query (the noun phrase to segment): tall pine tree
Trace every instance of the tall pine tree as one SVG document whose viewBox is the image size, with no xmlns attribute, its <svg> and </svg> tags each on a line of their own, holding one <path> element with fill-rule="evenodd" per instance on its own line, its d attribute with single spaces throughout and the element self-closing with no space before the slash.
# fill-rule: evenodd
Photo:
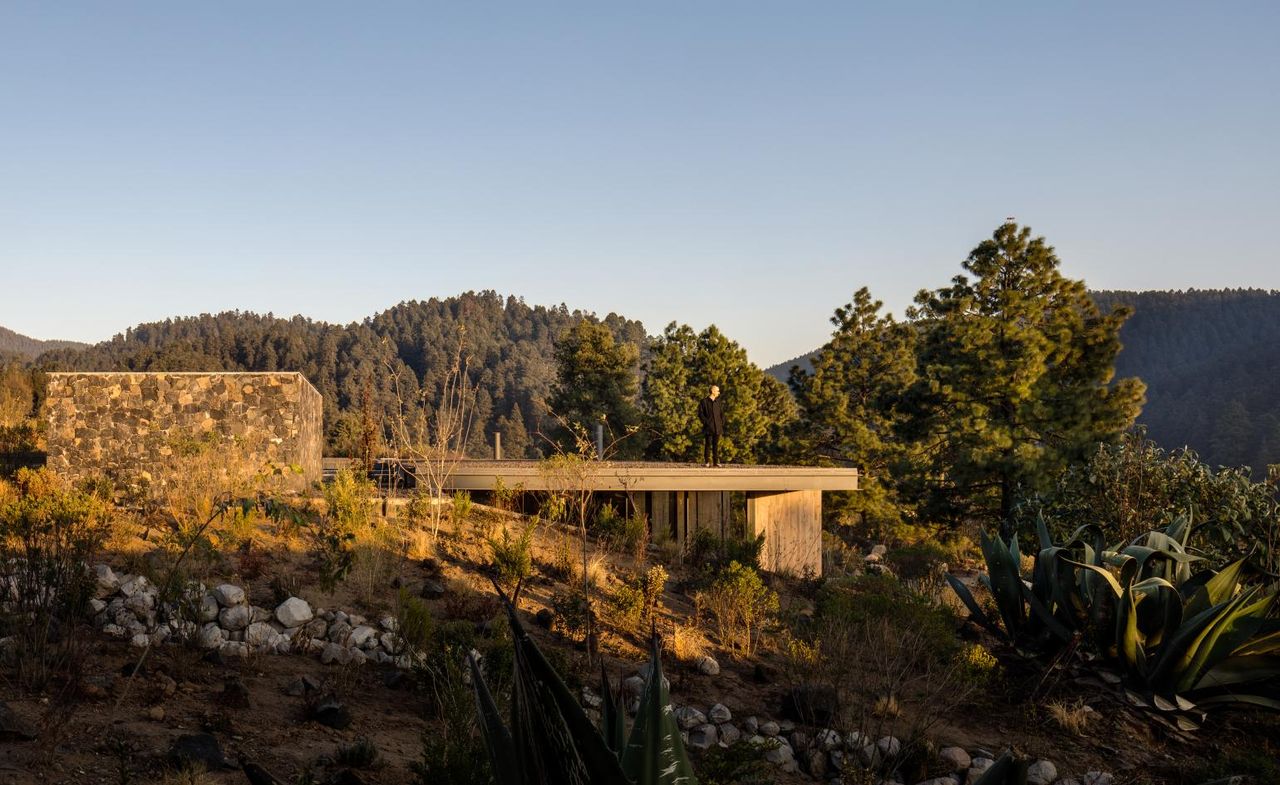
<svg viewBox="0 0 1280 785">
<path fill-rule="evenodd" d="M 607 325 L 583 319 L 574 324 L 556 344 L 554 352 L 557 366 L 556 381 L 548 404 L 551 412 L 570 428 L 581 428 L 583 433 L 592 435 L 597 422 L 605 425 L 607 443 L 616 442 L 621 456 L 626 457 L 637 452 L 636 439 L 628 437 L 638 424 L 637 400 L 639 349 L 633 344 L 616 340 L 613 332 Z M 555 438 L 567 449 L 574 449 L 573 434 L 562 430 Z"/>
</svg>

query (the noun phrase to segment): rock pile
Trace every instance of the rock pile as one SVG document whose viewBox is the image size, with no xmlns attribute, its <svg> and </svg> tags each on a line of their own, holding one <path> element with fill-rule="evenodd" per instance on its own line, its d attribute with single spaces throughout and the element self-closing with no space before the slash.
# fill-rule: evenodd
<svg viewBox="0 0 1280 785">
<path fill-rule="evenodd" d="M 233 657 L 244 657 L 252 653 L 302 653 L 318 656 L 323 663 L 362 664 L 371 661 L 408 669 L 414 659 L 398 635 L 396 620 L 388 616 L 375 622 L 338 610 L 313 609 L 305 600 L 291 596 L 271 610 L 250 604 L 244 588 L 227 583 L 208 589 L 198 582 L 186 586 L 176 602 L 162 603 L 159 589 L 142 575 L 118 575 L 106 564 L 94 566 L 97 585 L 96 597 L 89 602 L 94 622 L 105 634 L 129 640 L 137 648 L 177 641 Z"/>
</svg>

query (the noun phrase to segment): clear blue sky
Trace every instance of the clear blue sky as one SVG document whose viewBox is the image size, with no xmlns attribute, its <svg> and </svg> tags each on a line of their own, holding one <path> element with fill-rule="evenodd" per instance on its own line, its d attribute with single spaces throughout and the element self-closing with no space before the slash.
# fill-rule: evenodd
<svg viewBox="0 0 1280 785">
<path fill-rule="evenodd" d="M 16 2 L 0 1 L 0 324 L 40 338 L 103 339 L 138 321 L 235 308 L 343 322 L 366 317 L 397 302 L 489 288 L 529 300 L 640 318 L 654 334 L 670 321 L 719 326 L 766 366 L 822 343 L 831 311 L 864 284 L 899 313 L 917 289 L 945 285 L 971 247 L 1012 214 L 1056 245 L 1067 273 L 1097 288 L 1280 287 L 1275 230 L 1280 204 L 1280 3 L 626 3 Z"/>
</svg>

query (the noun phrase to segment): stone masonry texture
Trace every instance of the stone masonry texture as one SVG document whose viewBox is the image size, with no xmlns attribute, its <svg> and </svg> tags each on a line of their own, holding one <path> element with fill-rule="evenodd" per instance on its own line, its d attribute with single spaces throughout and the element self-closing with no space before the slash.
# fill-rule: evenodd
<svg viewBox="0 0 1280 785">
<path fill-rule="evenodd" d="M 254 466 L 277 465 L 301 470 L 285 472 L 289 484 L 298 489 L 320 479 L 323 436 L 321 395 L 299 372 L 251 373 L 72 373 L 49 373 L 46 408 L 48 467 L 72 480 L 100 474 L 123 479 L 143 475 L 157 476 L 173 458 L 175 446 L 188 439 L 215 439 Z"/>
</svg>

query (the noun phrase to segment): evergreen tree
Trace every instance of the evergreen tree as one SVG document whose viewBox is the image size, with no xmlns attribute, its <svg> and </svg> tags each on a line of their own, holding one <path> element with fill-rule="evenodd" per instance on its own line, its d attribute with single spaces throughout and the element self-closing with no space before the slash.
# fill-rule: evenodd
<svg viewBox="0 0 1280 785">
<path fill-rule="evenodd" d="M 897 491 L 897 473 L 915 470 L 907 464 L 912 451 L 895 433 L 903 418 L 897 403 L 916 378 L 915 329 L 881 312 L 882 302 L 873 299 L 866 288 L 858 289 L 850 303 L 837 309 L 831 321 L 835 328 L 831 340 L 811 358 L 812 372 L 794 366 L 790 381 L 801 415 L 788 434 L 787 455 L 803 464 L 856 466 L 861 471 L 859 492 L 834 495 L 830 508 L 856 514 L 864 523 L 891 524 L 901 520 L 907 504 Z"/>
<path fill-rule="evenodd" d="M 504 458 L 513 459 L 520 459 L 538 456 L 531 454 L 531 443 L 519 403 L 512 407 L 511 415 L 500 417 L 497 422 L 497 431 L 501 434 Z"/>
<path fill-rule="evenodd" d="M 929 471 L 916 474 L 930 517 L 943 522 L 969 519 L 1009 521 L 1016 492 L 1041 489 L 1071 461 L 1081 460 L 1101 442 L 1111 441 L 1132 425 L 1142 403 L 1144 385 L 1133 378 L 1112 384 L 1120 328 L 1129 312 L 1121 307 L 1104 316 L 1089 298 L 1083 283 L 1060 275 L 1058 257 L 1042 237 L 1032 239 L 1030 230 L 1009 222 L 996 229 L 991 239 L 977 246 L 962 265 L 973 277 L 958 275 L 950 287 L 918 293 L 912 315 L 919 329 L 917 378 L 903 400 L 909 415 L 900 430 L 907 440 L 923 442 Z"/>
<path fill-rule="evenodd" d="M 781 385 L 748 360 L 746 351 L 712 325 L 697 335 L 690 327 L 673 323 L 650 345 L 650 357 L 642 393 L 648 456 L 656 459 L 693 462 L 701 461 L 701 426 L 697 418 L 697 406 L 713 384 L 721 387 L 725 414 L 725 433 L 720 446 L 722 460 L 734 462 L 754 462 L 773 457 L 769 438 L 777 438 L 782 427 L 795 417 L 795 405 Z"/>
<path fill-rule="evenodd" d="M 581 428 L 583 433 L 593 435 L 597 423 L 604 423 L 607 443 L 618 440 L 619 454 L 625 456 L 635 453 L 634 440 L 626 437 L 638 424 L 638 411 L 636 405 L 639 350 L 634 344 L 617 341 L 613 332 L 606 325 L 583 319 L 573 325 L 556 344 L 554 352 L 557 369 L 556 381 L 548 404 L 551 412 L 564 422 L 556 437 L 565 448 L 574 449 L 573 435 L 565 428 Z"/>
</svg>

